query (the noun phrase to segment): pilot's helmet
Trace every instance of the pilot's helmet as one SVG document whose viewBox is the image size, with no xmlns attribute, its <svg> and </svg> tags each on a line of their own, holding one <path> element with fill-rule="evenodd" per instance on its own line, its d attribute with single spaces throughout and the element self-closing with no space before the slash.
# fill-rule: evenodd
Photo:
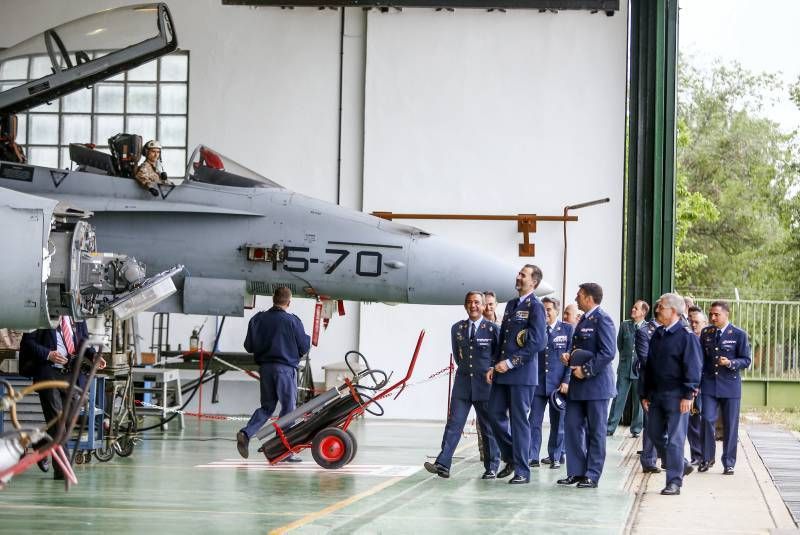
<svg viewBox="0 0 800 535">
<path fill-rule="evenodd" d="M 160 142 L 156 140 L 149 140 L 143 147 L 143 155 L 146 157 L 149 150 L 154 149 L 162 150 L 162 146 Z"/>
</svg>

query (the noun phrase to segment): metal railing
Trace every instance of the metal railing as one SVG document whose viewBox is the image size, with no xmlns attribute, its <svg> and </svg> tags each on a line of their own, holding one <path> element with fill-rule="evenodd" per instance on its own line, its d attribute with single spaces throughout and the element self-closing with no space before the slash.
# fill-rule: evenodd
<svg viewBox="0 0 800 535">
<path fill-rule="evenodd" d="M 750 368 L 743 373 L 743 378 L 778 380 L 800 380 L 800 302 L 780 301 L 730 300 L 730 322 L 747 332 L 750 340 L 752 364 Z M 694 298 L 695 304 L 707 313 L 711 303 L 716 299 Z"/>
</svg>

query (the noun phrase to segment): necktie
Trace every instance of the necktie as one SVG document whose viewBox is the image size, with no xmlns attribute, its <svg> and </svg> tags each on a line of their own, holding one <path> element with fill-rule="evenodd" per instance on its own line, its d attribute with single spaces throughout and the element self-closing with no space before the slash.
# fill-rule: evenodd
<svg viewBox="0 0 800 535">
<path fill-rule="evenodd" d="M 469 338 L 470 336 L 470 341 L 473 341 L 475 337 L 475 332 L 476 332 L 475 328 L 475 324 L 471 322 L 470 325 L 470 333 Z"/>
<path fill-rule="evenodd" d="M 715 345 L 719 345 L 721 337 L 721 332 L 718 328 L 715 333 Z"/>
<path fill-rule="evenodd" d="M 549 325 L 547 325 L 547 329 L 546 327 L 548 338 L 551 334 L 551 326 Z"/>
<path fill-rule="evenodd" d="M 73 337 L 73 333 L 70 321 L 67 316 L 61 316 L 61 332 L 65 347 L 70 356 L 75 354 L 75 347 Z"/>
</svg>

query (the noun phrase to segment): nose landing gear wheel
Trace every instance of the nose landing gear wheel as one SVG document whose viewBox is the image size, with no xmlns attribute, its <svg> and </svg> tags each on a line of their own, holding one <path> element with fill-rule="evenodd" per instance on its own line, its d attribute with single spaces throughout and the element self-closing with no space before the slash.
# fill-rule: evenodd
<svg viewBox="0 0 800 535">
<path fill-rule="evenodd" d="M 313 439 L 311 448 L 313 457 L 316 463 L 320 466 L 327 469 L 337 469 L 347 464 L 352 458 L 354 454 L 354 442 L 352 436 L 338 427 L 331 427 L 321 430 Z"/>
</svg>

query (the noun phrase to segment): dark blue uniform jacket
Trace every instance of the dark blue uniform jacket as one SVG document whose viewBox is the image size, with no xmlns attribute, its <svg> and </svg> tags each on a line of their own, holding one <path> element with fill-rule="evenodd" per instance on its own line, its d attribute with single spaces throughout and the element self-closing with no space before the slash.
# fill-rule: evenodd
<svg viewBox="0 0 800 535">
<path fill-rule="evenodd" d="M 538 381 L 538 355 L 546 346 L 547 342 L 545 313 L 543 305 L 532 293 L 521 302 L 518 297 L 513 299 L 507 303 L 502 322 L 500 338 L 500 352 L 496 358 L 496 362 L 510 360 L 513 368 L 505 373 L 495 373 L 493 379 L 497 384 L 520 385 L 536 386 Z M 518 342 L 522 337 L 517 335 L 524 330 L 524 341 L 521 346 Z"/>
<path fill-rule="evenodd" d="M 721 398 L 741 398 L 741 370 L 748 368 L 751 362 L 748 334 L 730 323 L 721 334 L 718 341 L 716 337 L 717 328 L 713 326 L 706 327 L 701 332 L 700 338 L 703 354 L 703 372 L 701 384 L 701 393 Z M 731 362 L 731 368 L 717 364 L 720 356 L 727 357 Z"/>
<path fill-rule="evenodd" d="M 691 400 L 700 382 L 701 366 L 701 350 L 697 338 L 689 328 L 684 326 L 679 321 L 667 329 L 662 327 L 657 329 L 650 340 L 648 355 L 643 372 L 642 388 L 639 393 L 641 398 L 651 400 L 656 396 Z"/>
<path fill-rule="evenodd" d="M 499 330 L 495 323 L 482 319 L 476 331 L 475 338 L 471 341 L 469 335 L 470 324 L 469 320 L 463 320 L 454 324 L 451 329 L 451 340 L 453 356 L 457 366 L 453 389 L 453 396 L 458 399 L 474 401 L 488 401 L 492 385 L 486 382 L 486 373 L 492 366 L 498 350 L 498 340 Z"/>
<path fill-rule="evenodd" d="M 610 316 L 599 307 L 583 316 L 575 328 L 572 341 L 572 349 L 583 349 L 595 355 L 581 366 L 586 377 L 582 379 L 573 378 L 570 384 L 568 396 L 570 400 L 596 400 L 609 399 L 616 396 L 616 391 L 611 363 L 616 353 L 616 329 Z"/>
<path fill-rule="evenodd" d="M 562 364 L 560 358 L 562 353 L 571 352 L 573 326 L 557 320 L 548 337 L 547 347 L 539 355 L 538 363 L 539 371 L 538 384 L 535 390 L 535 395 L 542 396 L 548 396 L 563 383 L 569 383 L 571 375 L 570 368 Z"/>
<path fill-rule="evenodd" d="M 310 347 L 310 338 L 305 332 L 302 322 L 297 316 L 277 307 L 258 313 L 250 320 L 244 346 L 246 351 L 254 354 L 255 361 L 260 364 L 272 363 L 285 365 L 298 368 L 301 356 L 308 352 Z"/>
</svg>

